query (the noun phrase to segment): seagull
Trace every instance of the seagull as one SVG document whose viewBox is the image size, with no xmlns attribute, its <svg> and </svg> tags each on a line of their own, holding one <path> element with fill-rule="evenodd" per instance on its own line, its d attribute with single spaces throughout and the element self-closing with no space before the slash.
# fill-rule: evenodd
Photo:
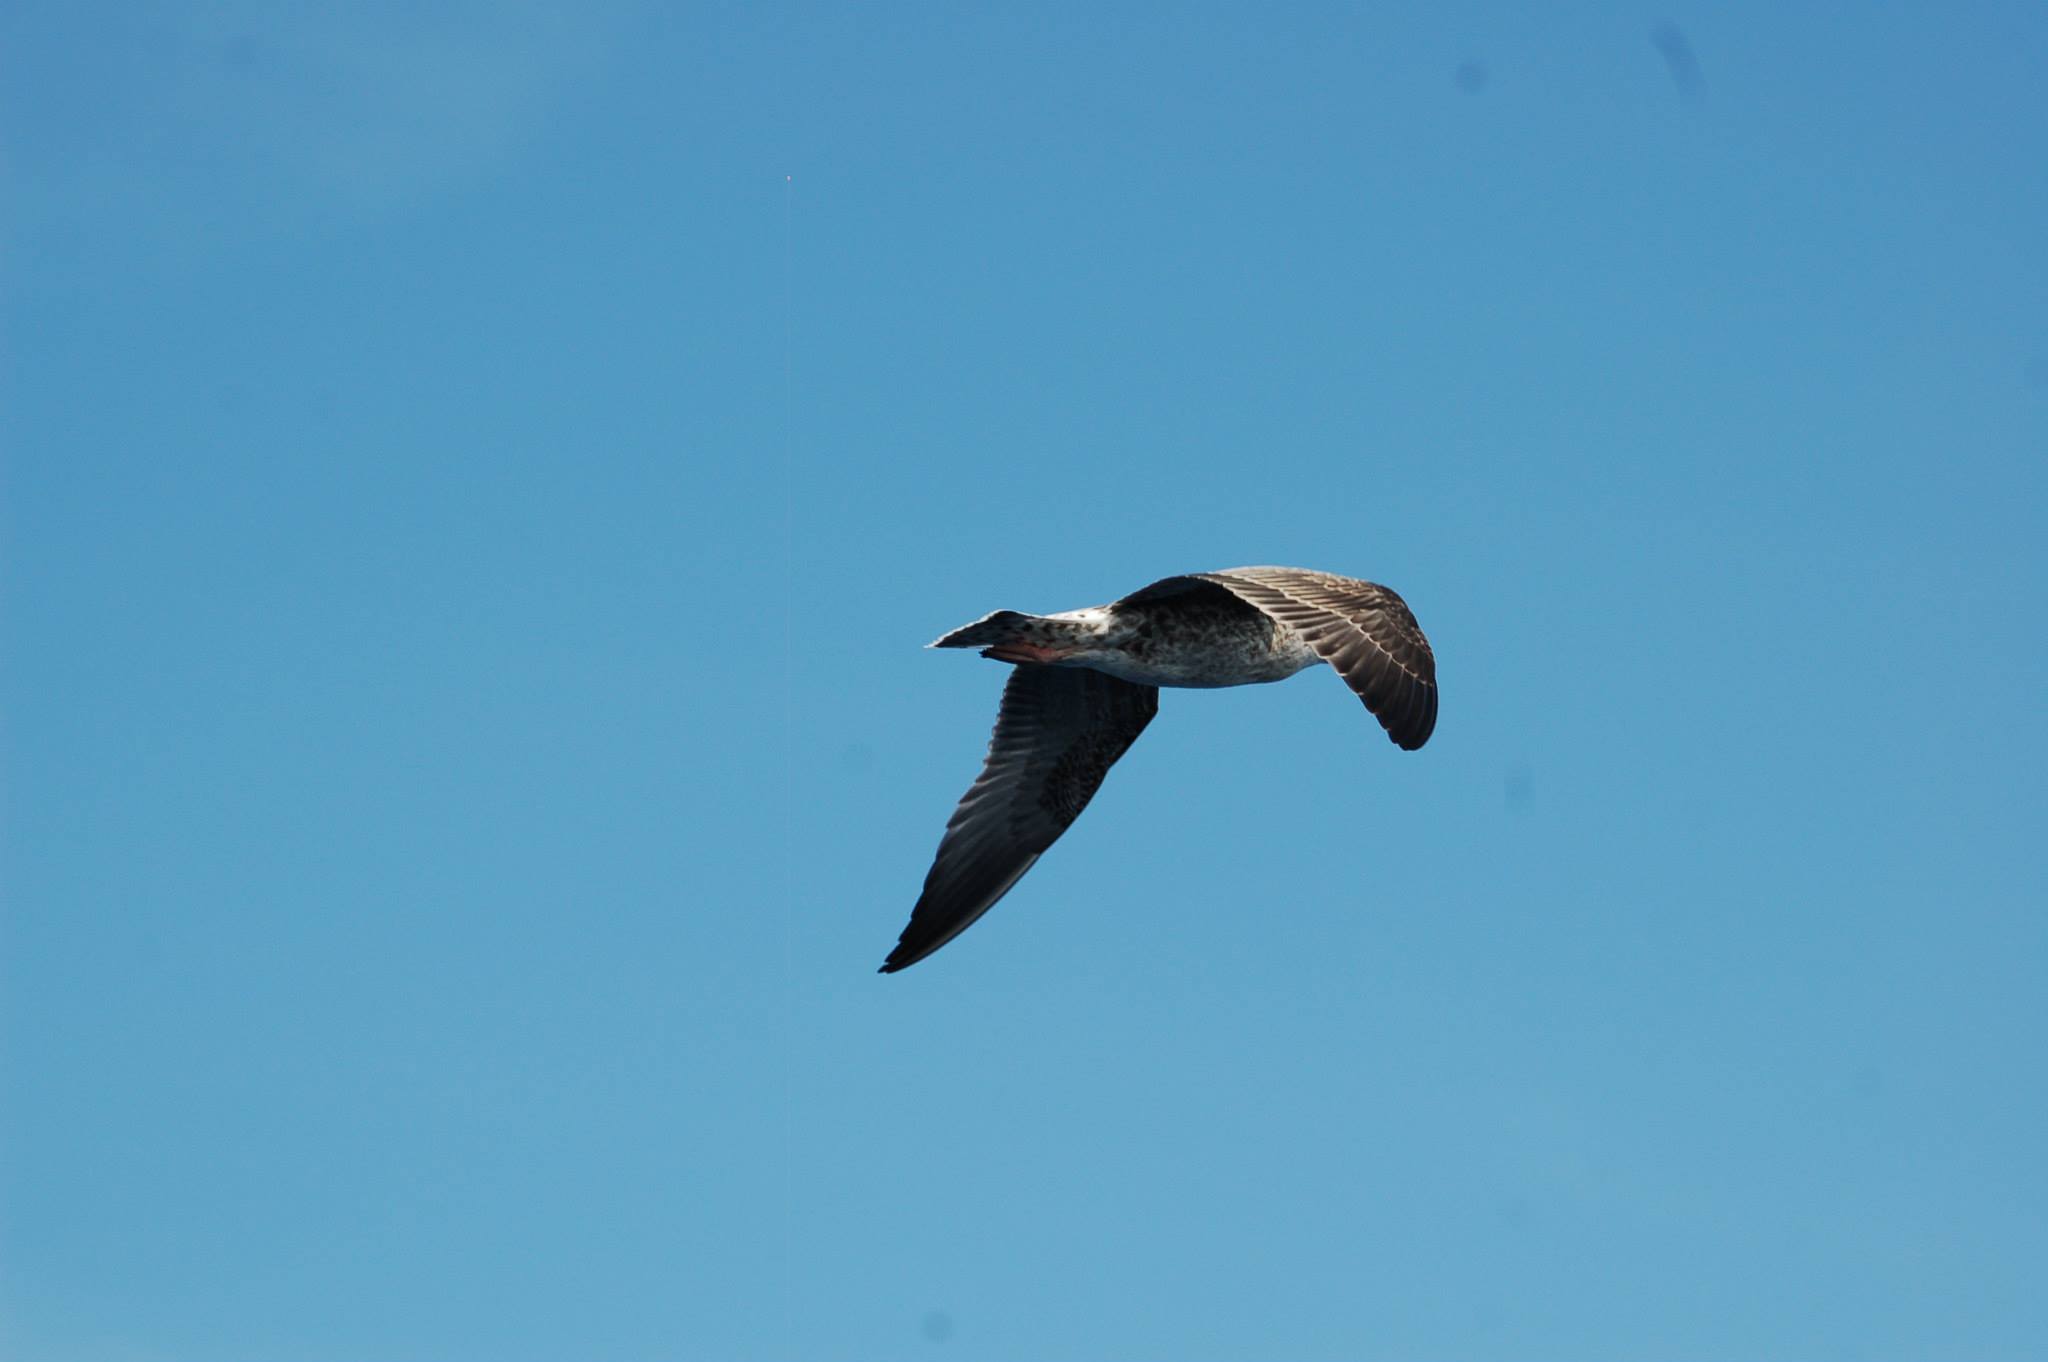
<svg viewBox="0 0 2048 1362">
<path fill-rule="evenodd" d="M 1434 729 L 1438 704 L 1433 650 L 1399 594 L 1372 582 L 1307 569 L 1267 566 L 1170 576 L 1109 604 L 1042 616 L 997 610 L 938 639 L 930 648 L 980 648 L 984 657 L 1012 664 L 983 769 L 950 818 L 912 916 L 880 972 L 904 970 L 949 943 L 1005 895 L 1083 811 L 1113 766 L 1156 715 L 1159 687 L 1211 688 L 1281 681 L 1322 661 L 1331 664 L 1402 750 L 1422 748 Z"/>
</svg>

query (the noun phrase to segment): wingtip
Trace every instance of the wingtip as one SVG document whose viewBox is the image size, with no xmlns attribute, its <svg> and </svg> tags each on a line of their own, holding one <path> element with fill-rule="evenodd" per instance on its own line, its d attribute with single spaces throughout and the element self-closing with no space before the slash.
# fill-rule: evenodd
<svg viewBox="0 0 2048 1362">
<path fill-rule="evenodd" d="M 1405 751 L 1418 751 L 1427 744 L 1433 734 L 1434 724 L 1433 719 L 1428 727 L 1418 730 L 1411 729 L 1398 734 L 1389 731 L 1389 736 L 1397 747 Z"/>
<path fill-rule="evenodd" d="M 878 972 L 884 974 L 893 974 L 909 968 L 928 957 L 938 947 L 929 943 L 921 943 L 915 947 L 904 941 L 899 941 L 879 967 Z"/>
</svg>

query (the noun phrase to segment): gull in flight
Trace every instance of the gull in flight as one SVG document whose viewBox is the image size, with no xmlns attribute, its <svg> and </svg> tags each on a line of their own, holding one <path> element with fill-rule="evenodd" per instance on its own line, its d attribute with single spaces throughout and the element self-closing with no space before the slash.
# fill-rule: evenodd
<svg viewBox="0 0 2048 1362">
<path fill-rule="evenodd" d="M 1082 812 L 1113 765 L 1157 713 L 1159 687 L 1210 688 L 1279 681 L 1322 661 L 1332 665 L 1400 748 L 1418 750 L 1432 734 L 1438 706 L 1433 653 L 1412 613 L 1396 592 L 1371 582 L 1298 568 L 1247 567 L 1168 577 L 1109 604 L 1042 616 L 1000 610 L 941 637 L 930 647 L 982 649 L 982 656 L 1013 664 L 982 771 L 950 819 L 909 922 L 881 970 L 888 974 L 915 964 L 953 939 L 1003 897 Z"/>
</svg>

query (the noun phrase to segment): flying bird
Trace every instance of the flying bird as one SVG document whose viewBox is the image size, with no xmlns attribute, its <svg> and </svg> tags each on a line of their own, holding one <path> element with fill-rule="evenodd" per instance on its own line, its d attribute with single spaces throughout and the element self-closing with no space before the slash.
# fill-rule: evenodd
<svg viewBox="0 0 2048 1362">
<path fill-rule="evenodd" d="M 1412 613 L 1394 590 L 1366 581 L 1295 567 L 1248 567 L 1168 577 L 1109 604 L 1042 616 L 1000 610 L 946 634 L 929 647 L 982 649 L 982 656 L 1012 664 L 984 767 L 953 813 L 908 924 L 880 972 L 893 973 L 918 962 L 956 937 L 1006 894 L 1081 813 L 1113 766 L 1155 716 L 1160 687 L 1210 688 L 1280 681 L 1322 661 L 1332 665 L 1401 749 L 1418 750 L 1433 733 L 1438 705 L 1433 652 Z"/>
</svg>

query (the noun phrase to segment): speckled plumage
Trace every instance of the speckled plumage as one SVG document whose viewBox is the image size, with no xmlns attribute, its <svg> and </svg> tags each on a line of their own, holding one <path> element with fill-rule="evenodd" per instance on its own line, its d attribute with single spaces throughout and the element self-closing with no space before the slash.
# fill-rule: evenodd
<svg viewBox="0 0 2048 1362">
<path fill-rule="evenodd" d="M 932 647 L 979 647 L 985 656 L 1014 664 L 983 769 L 949 822 L 920 899 L 883 973 L 904 969 L 946 944 L 1002 897 L 1087 806 L 1108 771 L 1156 714 L 1158 687 L 1209 688 L 1279 681 L 1321 661 L 1334 667 L 1401 748 L 1419 749 L 1433 732 L 1437 710 L 1434 656 L 1415 618 L 1397 593 L 1371 582 L 1297 568 L 1253 567 L 1165 578 L 1107 605 L 1041 616 L 1001 610 L 941 637 Z"/>
</svg>

